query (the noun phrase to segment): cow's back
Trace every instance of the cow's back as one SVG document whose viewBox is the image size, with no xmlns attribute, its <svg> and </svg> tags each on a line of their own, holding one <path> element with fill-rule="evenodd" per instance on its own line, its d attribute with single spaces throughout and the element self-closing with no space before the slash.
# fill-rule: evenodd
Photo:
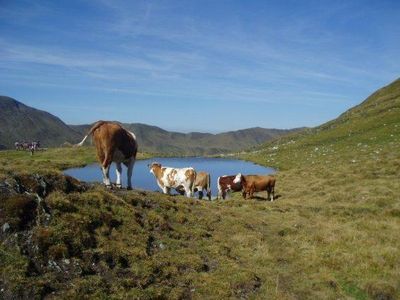
<svg viewBox="0 0 400 300">
<path fill-rule="evenodd" d="M 137 145 L 136 141 L 132 135 L 120 125 L 115 123 L 105 122 L 93 132 L 93 140 L 95 144 L 99 156 L 104 156 L 104 154 L 108 152 L 112 153 L 117 150 L 121 152 L 125 158 L 135 157 L 137 150 Z"/>
<path fill-rule="evenodd" d="M 192 186 L 194 185 L 196 178 L 196 172 L 193 167 L 192 169 L 191 167 L 189 168 L 183 168 L 179 170 L 181 171 L 179 174 L 180 179 L 183 182 L 190 184 Z"/>
<path fill-rule="evenodd" d="M 242 184 L 241 182 L 237 182 L 235 183 L 234 181 L 237 175 L 223 175 L 225 176 L 220 176 L 218 179 L 218 184 L 221 189 L 230 189 L 234 191 L 240 191 L 242 188 Z"/>
<path fill-rule="evenodd" d="M 192 168 L 177 168 L 163 167 L 162 170 L 161 180 L 164 185 L 168 187 L 174 188 L 178 188 L 180 186 L 188 186 L 188 183 L 191 187 L 194 183 L 196 178 L 196 173 L 194 169 Z"/>
<path fill-rule="evenodd" d="M 253 186 L 257 190 L 255 191 L 260 191 L 264 190 L 268 187 L 273 187 L 275 184 L 275 177 L 274 177 L 270 175 L 245 175 L 244 178 L 246 186 Z"/>
<path fill-rule="evenodd" d="M 195 183 L 195 187 L 200 187 L 207 188 L 209 180 L 209 174 L 205 172 L 201 171 L 199 172 L 197 172 Z"/>
</svg>

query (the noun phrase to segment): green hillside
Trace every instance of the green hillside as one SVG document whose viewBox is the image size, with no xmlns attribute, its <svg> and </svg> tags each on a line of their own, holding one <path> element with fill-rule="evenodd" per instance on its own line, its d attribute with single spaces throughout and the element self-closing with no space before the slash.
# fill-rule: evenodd
<svg viewBox="0 0 400 300">
<path fill-rule="evenodd" d="M 4 96 L 0 96 L 0 148 L 14 148 L 14 142 L 23 142 L 40 141 L 44 147 L 55 146 L 59 146 L 67 141 L 73 143 L 79 140 L 80 136 L 78 132 L 76 132 L 58 118 L 51 114 L 25 105 L 9 97 Z"/>
<path fill-rule="evenodd" d="M 277 166 L 283 169 L 318 164 L 327 164 L 332 163 L 333 167 L 339 163 L 351 163 L 356 169 L 363 168 L 365 162 L 370 163 L 396 159 L 398 153 L 400 125 L 400 79 L 374 93 L 359 105 L 345 112 L 337 118 L 318 127 L 306 130 L 300 133 L 286 136 L 264 145 L 247 154 L 246 157 L 264 164 Z M 391 161 L 392 167 L 396 165 L 395 161 Z"/>
<path fill-rule="evenodd" d="M 0 151 L 0 298 L 44 298 L 189 299 L 400 299 L 400 293 L 400 150 L 400 81 L 398 80 L 374 94 L 361 104 L 332 121 L 310 130 L 279 139 L 242 155 L 247 159 L 278 168 L 275 203 L 266 202 L 262 193 L 254 200 L 243 200 L 236 193 L 230 200 L 208 202 L 176 196 L 172 197 L 145 191 L 108 191 L 96 184 L 88 185 L 61 175 L 59 169 L 91 161 L 90 149 L 52 149 L 31 157 L 15 151 Z"/>
</svg>

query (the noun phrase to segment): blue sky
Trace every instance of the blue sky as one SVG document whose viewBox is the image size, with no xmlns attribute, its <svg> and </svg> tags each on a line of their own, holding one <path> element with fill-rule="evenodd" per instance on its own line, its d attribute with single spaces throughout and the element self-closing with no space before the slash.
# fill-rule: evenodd
<svg viewBox="0 0 400 300">
<path fill-rule="evenodd" d="M 52 1 L 34 1 L 0 0 L 0 94 L 10 96 L 28 105 L 51 112 L 70 124 L 90 123 L 99 119 L 146 123 L 170 130 L 216 132 L 259 126 L 269 128 L 288 128 L 318 125 L 336 117 L 345 110 L 357 104 L 374 91 L 399 77 L 400 63 L 400 1 L 185 1 L 116 1 L 112 0 Z"/>
</svg>

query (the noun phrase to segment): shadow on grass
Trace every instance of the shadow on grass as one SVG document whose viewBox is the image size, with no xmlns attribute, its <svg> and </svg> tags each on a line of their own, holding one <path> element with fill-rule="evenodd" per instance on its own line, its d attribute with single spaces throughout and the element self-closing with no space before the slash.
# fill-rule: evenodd
<svg viewBox="0 0 400 300">
<path fill-rule="evenodd" d="M 263 197 L 256 195 L 258 196 L 254 196 L 251 198 L 246 200 L 266 201 L 270 201 L 269 202 L 271 201 L 266 197 L 268 196 Z M 274 201 L 282 197 L 282 195 L 278 195 L 280 194 L 274 196 Z"/>
</svg>

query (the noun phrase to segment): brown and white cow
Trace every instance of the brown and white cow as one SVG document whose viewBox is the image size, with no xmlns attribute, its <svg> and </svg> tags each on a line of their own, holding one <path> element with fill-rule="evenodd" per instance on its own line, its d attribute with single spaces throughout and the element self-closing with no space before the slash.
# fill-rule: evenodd
<svg viewBox="0 0 400 300">
<path fill-rule="evenodd" d="M 159 163 L 154 162 L 148 165 L 150 171 L 155 177 L 158 185 L 162 190 L 166 194 L 170 194 L 171 187 L 178 190 L 182 188 L 185 192 L 187 197 L 192 197 L 194 192 L 194 185 L 196 177 L 196 172 L 192 167 L 186 168 L 176 168 L 164 167 Z"/>
<path fill-rule="evenodd" d="M 218 177 L 217 181 L 218 191 L 218 197 L 216 198 L 220 198 L 225 199 L 228 191 L 241 191 L 242 189 L 242 184 L 241 179 L 242 181 L 242 176 L 240 173 L 236 175 L 226 175 Z"/>
<path fill-rule="evenodd" d="M 243 198 L 252 198 L 255 192 L 267 191 L 268 195 L 267 198 L 274 202 L 274 192 L 275 184 L 276 180 L 274 176 L 268 175 L 242 175 L 241 180 L 243 186 L 243 190 L 242 192 Z"/>
<path fill-rule="evenodd" d="M 111 188 L 111 184 L 109 176 L 109 170 L 112 162 L 116 162 L 116 170 L 117 178 L 116 185 L 119 189 L 122 187 L 121 182 L 122 162 L 127 168 L 127 188 L 132 190 L 132 185 L 131 181 L 134 163 L 135 163 L 138 146 L 135 135 L 131 132 L 125 129 L 118 123 L 106 121 L 99 121 L 94 124 L 88 133 L 77 146 L 82 146 L 89 135 L 92 135 L 97 152 L 97 156 L 102 168 L 103 181 L 107 188 Z"/>
<path fill-rule="evenodd" d="M 200 171 L 201 172 L 197 172 L 197 173 L 194 186 L 194 193 L 198 191 L 198 197 L 201 201 L 204 195 L 204 191 L 206 191 L 206 195 L 211 202 L 211 183 L 210 174 L 206 172 Z M 179 192 L 183 196 L 185 192 L 182 186 L 181 186 L 175 189 Z"/>
</svg>

